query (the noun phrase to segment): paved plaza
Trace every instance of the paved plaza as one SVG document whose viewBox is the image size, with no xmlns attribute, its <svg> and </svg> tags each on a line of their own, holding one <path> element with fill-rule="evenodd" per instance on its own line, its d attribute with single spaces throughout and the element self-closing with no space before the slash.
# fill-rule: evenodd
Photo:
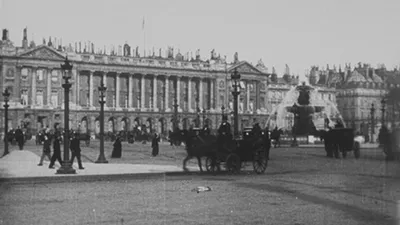
<svg viewBox="0 0 400 225">
<path fill-rule="evenodd" d="M 257 175 L 252 171 L 252 165 L 245 165 L 240 175 L 198 173 L 195 160 L 190 160 L 190 170 L 196 172 L 191 174 L 183 173 L 181 167 L 185 152 L 182 147 L 175 148 L 164 144 L 160 144 L 160 155 L 154 158 L 150 156 L 149 145 L 136 144 L 130 145 L 124 143 L 122 159 L 110 159 L 110 143 L 106 143 L 106 154 L 109 164 L 95 164 L 91 162 L 98 157 L 97 143 L 93 143 L 91 148 L 83 147 L 85 170 L 77 170 L 77 174 L 65 176 L 76 178 L 63 181 L 54 169 L 47 169 L 48 161 L 42 167 L 36 166 L 41 146 L 27 145 L 24 151 L 12 150 L 10 155 L 0 159 L 2 177 L 17 177 L 17 171 L 22 172 L 23 168 L 30 168 L 31 176 L 41 170 L 41 175 L 33 179 L 12 179 L 1 183 L 0 224 L 166 224 L 348 224 L 393 224 L 396 218 L 397 202 L 400 198 L 400 166 L 398 162 L 386 162 L 380 149 L 372 148 L 361 149 L 361 158 L 357 160 L 351 154 L 345 159 L 326 158 L 323 148 L 310 148 L 303 146 L 299 148 L 272 148 L 271 159 L 265 174 Z M 6 162 L 7 157 L 11 158 L 23 155 L 27 158 L 19 166 L 10 168 L 12 162 Z M 198 193 L 191 191 L 198 186 L 209 186 L 211 191 Z M 101 179 L 89 179 L 96 175 L 109 173 Z"/>
</svg>

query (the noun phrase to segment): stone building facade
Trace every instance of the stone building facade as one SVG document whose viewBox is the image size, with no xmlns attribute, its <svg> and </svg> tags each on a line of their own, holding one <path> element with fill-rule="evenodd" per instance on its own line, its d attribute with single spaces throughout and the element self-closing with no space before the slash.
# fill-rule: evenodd
<svg viewBox="0 0 400 225">
<path fill-rule="evenodd" d="M 64 82 L 60 65 L 67 56 L 73 65 L 70 96 L 70 127 L 94 134 L 99 132 L 99 93 L 98 88 L 102 80 L 106 86 L 105 131 L 116 132 L 122 130 L 131 130 L 133 126 L 145 124 L 149 130 L 165 133 L 171 129 L 174 115 L 174 103 L 177 102 L 179 115 L 178 119 L 180 128 L 189 128 L 199 118 L 199 125 L 208 124 L 212 129 L 216 129 L 220 122 L 222 113 L 229 115 L 232 110 L 232 102 L 230 74 L 236 69 L 241 75 L 241 92 L 239 100 L 240 127 L 252 125 L 254 121 L 265 123 L 268 116 L 268 76 L 267 69 L 261 61 L 255 66 L 245 61 L 240 61 L 236 52 L 233 62 L 229 63 L 212 51 L 209 59 L 202 60 L 198 49 L 194 59 L 180 53 L 174 54 L 174 48 L 169 48 L 163 56 L 160 49 L 158 56 L 153 52 L 152 56 L 141 57 L 137 49 L 132 49 L 127 43 L 118 52 L 112 51 L 107 54 L 103 51 L 95 51 L 93 44 L 82 49 L 80 43 L 74 47 L 57 45 L 50 39 L 37 46 L 33 41 L 28 45 L 25 28 L 21 47 L 16 47 L 9 39 L 7 30 L 3 30 L 3 35 L 0 44 L 0 84 L 1 90 L 8 88 L 11 93 L 9 113 L 9 129 L 22 125 L 30 129 L 34 132 L 47 126 L 53 128 L 56 124 L 63 128 L 64 118 L 64 90 L 61 86 Z M 4 112 L 2 107 L 0 126 L 4 132 Z M 223 113 L 222 105 L 226 108 Z M 4 97 L 0 96 L 2 103 Z"/>
<path fill-rule="evenodd" d="M 345 65 L 344 70 L 334 68 L 329 70 L 329 65 L 324 69 L 321 70 L 317 67 L 312 67 L 310 71 L 309 80 L 310 84 L 327 88 L 334 88 L 336 93 L 336 100 L 338 108 L 341 113 L 346 125 L 367 136 L 373 132 L 375 139 L 381 126 L 382 116 L 382 106 L 381 102 L 392 88 L 400 88 L 400 72 L 396 70 L 389 71 L 383 65 L 376 69 L 367 64 L 358 63 L 354 68 L 349 64 Z M 394 115 L 396 112 L 390 109 L 390 104 L 387 104 L 385 113 L 386 123 L 391 123 L 390 118 L 397 118 L 398 116 Z M 373 104 L 375 109 L 374 114 L 374 129 L 372 129 L 371 110 Z"/>
</svg>

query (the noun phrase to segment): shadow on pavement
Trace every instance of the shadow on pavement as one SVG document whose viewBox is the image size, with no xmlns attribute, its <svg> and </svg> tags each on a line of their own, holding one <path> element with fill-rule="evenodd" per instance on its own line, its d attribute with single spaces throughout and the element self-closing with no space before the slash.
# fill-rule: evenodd
<svg viewBox="0 0 400 225">
<path fill-rule="evenodd" d="M 362 208 L 341 203 L 328 199 L 326 199 L 311 195 L 307 194 L 301 193 L 297 191 L 285 188 L 281 186 L 277 186 L 266 184 L 242 183 L 235 183 L 238 187 L 249 188 L 268 191 L 292 196 L 292 197 L 317 205 L 319 205 L 331 208 L 337 211 L 341 211 L 352 216 L 355 220 L 360 221 L 376 221 L 381 223 L 385 221 L 388 222 L 393 220 L 390 216 L 379 213 L 369 210 L 362 209 Z"/>
</svg>

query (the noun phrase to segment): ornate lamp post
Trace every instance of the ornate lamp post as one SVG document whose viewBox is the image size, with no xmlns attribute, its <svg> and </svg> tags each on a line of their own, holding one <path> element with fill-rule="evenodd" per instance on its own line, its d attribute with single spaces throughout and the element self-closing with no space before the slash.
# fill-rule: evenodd
<svg viewBox="0 0 400 225">
<path fill-rule="evenodd" d="M 374 143 L 374 139 L 373 136 L 375 133 L 375 110 L 376 110 L 374 105 L 372 102 L 371 109 L 371 113 L 370 111 L 371 115 L 371 141 L 369 142 Z"/>
<path fill-rule="evenodd" d="M 381 114 L 382 112 L 381 121 L 381 126 L 383 127 L 385 123 L 385 113 L 386 109 L 385 108 L 386 104 L 386 100 L 383 98 L 381 101 Z"/>
<path fill-rule="evenodd" d="M 9 153 L 8 146 L 8 110 L 9 106 L 8 102 L 9 102 L 10 93 L 8 90 L 8 88 L 6 88 L 2 94 L 3 94 L 4 100 L 4 106 L 3 104 L 5 111 L 4 116 L 5 120 L 4 139 L 4 152 L 3 156 L 8 154 Z"/>
<path fill-rule="evenodd" d="M 100 87 L 99 85 L 98 90 L 100 93 L 100 97 L 99 101 L 100 105 L 100 145 L 100 151 L 99 156 L 96 162 L 94 163 L 108 163 L 108 161 L 106 159 L 104 152 L 104 106 L 106 102 L 105 99 L 105 92 L 107 88 L 106 87 L 104 84 L 103 78 L 101 81 Z"/>
<path fill-rule="evenodd" d="M 64 156 L 62 166 L 57 170 L 57 174 L 72 174 L 76 173 L 75 169 L 73 169 L 72 165 L 69 159 L 69 148 L 70 140 L 69 133 L 70 135 L 69 128 L 69 91 L 72 85 L 73 84 L 69 83 L 69 79 L 71 79 L 71 71 L 73 67 L 73 66 L 68 59 L 68 57 L 67 56 L 63 64 L 60 65 L 63 72 L 63 78 L 65 81 L 65 83 L 61 85 L 64 89 L 64 143 L 63 141 L 64 147 Z"/>
<path fill-rule="evenodd" d="M 234 71 L 231 75 L 232 85 L 233 91 L 232 91 L 234 103 L 234 136 L 237 137 L 239 133 L 238 132 L 238 124 L 239 126 L 238 119 L 238 97 L 240 94 L 239 83 L 241 76 L 239 72 L 238 74 L 236 67 Z"/>
<path fill-rule="evenodd" d="M 291 147 L 298 147 L 297 136 L 296 134 L 298 121 L 297 122 L 298 112 L 298 107 L 295 103 L 292 107 L 292 112 L 294 116 L 294 121 L 292 129 L 293 141 L 291 145 Z"/>
<path fill-rule="evenodd" d="M 221 108 L 222 118 L 222 120 L 225 114 L 225 109 L 224 104 Z"/>
<path fill-rule="evenodd" d="M 174 102 L 174 106 L 173 104 L 174 110 L 174 121 L 173 123 L 174 131 L 176 131 L 178 126 L 178 107 L 179 105 L 177 103 L 177 99 L 175 96 Z"/>
</svg>

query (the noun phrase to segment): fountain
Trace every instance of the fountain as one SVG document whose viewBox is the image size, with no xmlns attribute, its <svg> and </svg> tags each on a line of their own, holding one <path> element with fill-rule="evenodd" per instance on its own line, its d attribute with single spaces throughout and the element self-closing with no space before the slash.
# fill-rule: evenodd
<svg viewBox="0 0 400 225">
<path fill-rule="evenodd" d="M 291 87 L 282 101 L 270 114 L 274 116 L 269 117 L 267 121 L 267 126 L 271 129 L 276 127 L 283 130 L 291 130 L 297 135 L 307 135 L 312 133 L 315 129 L 320 130 L 326 128 L 325 121 L 329 121 L 329 126 L 333 127 L 336 122 L 341 121 L 344 125 L 344 121 L 334 102 L 327 99 L 322 99 L 319 93 L 319 88 L 310 86 L 303 82 L 302 85 Z"/>
</svg>

